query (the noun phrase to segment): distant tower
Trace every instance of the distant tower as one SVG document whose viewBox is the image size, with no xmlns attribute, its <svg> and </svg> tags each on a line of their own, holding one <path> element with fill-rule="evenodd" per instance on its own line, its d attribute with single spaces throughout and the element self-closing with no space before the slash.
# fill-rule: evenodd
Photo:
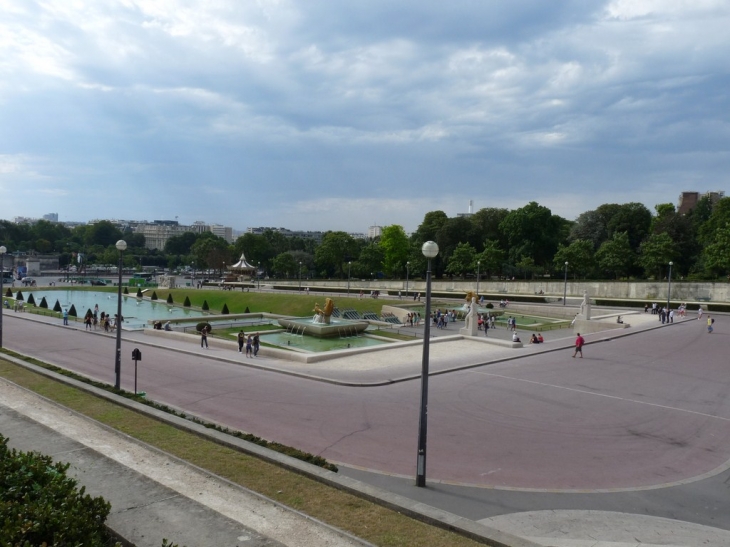
<svg viewBox="0 0 730 547">
<path fill-rule="evenodd" d="M 473 200 L 470 200 L 469 203 L 468 212 L 466 213 L 457 213 L 457 217 L 463 217 L 467 218 L 473 216 Z"/>
</svg>

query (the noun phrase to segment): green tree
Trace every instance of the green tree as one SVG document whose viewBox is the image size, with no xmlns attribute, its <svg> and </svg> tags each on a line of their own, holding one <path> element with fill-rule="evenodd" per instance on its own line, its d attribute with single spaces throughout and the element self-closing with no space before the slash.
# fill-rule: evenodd
<svg viewBox="0 0 730 547">
<path fill-rule="evenodd" d="M 633 202 L 618 206 L 618 208 L 607 224 L 608 230 L 608 237 L 612 238 L 615 233 L 626 232 L 632 249 L 636 250 L 648 235 L 650 232 L 652 221 L 652 217 L 651 213 L 643 204 Z"/>
<path fill-rule="evenodd" d="M 405 272 L 405 264 L 408 260 L 410 252 L 410 242 L 402 226 L 398 225 L 391 225 L 383 228 L 379 243 L 381 249 L 383 254 L 383 267 L 386 273 L 393 277 L 402 276 Z"/>
<path fill-rule="evenodd" d="M 468 243 L 459 243 L 449 258 L 445 272 L 451 275 L 458 275 L 465 277 L 467 273 L 473 271 L 476 264 L 476 253 L 474 247 Z"/>
<path fill-rule="evenodd" d="M 382 271 L 384 258 L 384 254 L 383 250 L 379 244 L 373 242 L 362 249 L 356 265 L 361 276 L 366 277 L 370 277 L 370 274 L 376 274 Z"/>
<path fill-rule="evenodd" d="M 630 246 L 628 235 L 625 231 L 614 235 L 612 239 L 603 243 L 596 253 L 595 257 L 599 267 L 604 271 L 612 273 L 617 279 L 622 276 L 626 276 L 630 270 L 637 255 Z"/>
<path fill-rule="evenodd" d="M 289 278 L 296 274 L 298 265 L 298 261 L 296 260 L 291 252 L 284 252 L 275 257 L 272 263 L 272 270 L 275 275 Z"/>
<path fill-rule="evenodd" d="M 118 240 L 122 239 L 122 232 L 110 222 L 105 220 L 103 220 L 88 226 L 84 238 L 84 243 L 89 246 L 94 245 L 100 245 L 104 247 L 115 244 Z"/>
<path fill-rule="evenodd" d="M 192 247 L 198 238 L 198 234 L 191 232 L 184 232 L 182 234 L 169 238 L 165 244 L 164 249 L 165 254 L 172 255 L 188 255 L 191 251 Z"/>
<path fill-rule="evenodd" d="M 575 275 L 585 278 L 594 268 L 594 261 L 593 242 L 586 240 L 575 240 L 567 246 L 560 245 L 553 260 L 553 265 L 555 270 L 562 271 L 566 261 L 569 263 L 569 271 Z"/>
<path fill-rule="evenodd" d="M 564 240 L 568 235 L 569 223 L 560 217 L 553 215 L 549 209 L 535 202 L 531 202 L 524 207 L 511 211 L 500 225 L 500 229 L 507 239 L 509 244 L 510 258 L 514 264 L 526 257 L 532 258 L 536 266 L 544 266 L 551 261 L 557 250 L 558 242 Z"/>
<path fill-rule="evenodd" d="M 726 224 L 726 226 L 717 230 L 714 241 L 709 245 L 705 247 L 703 254 L 703 263 L 706 270 L 713 275 L 727 275 L 730 271 L 730 224 Z"/>
<path fill-rule="evenodd" d="M 657 279 L 661 277 L 664 270 L 668 268 L 668 263 L 676 258 L 676 247 L 670 236 L 666 233 L 651 235 L 640 247 L 639 263 L 644 268 L 646 275 L 653 274 Z"/>
<path fill-rule="evenodd" d="M 508 242 L 499 228 L 500 224 L 506 217 L 509 213 L 509 209 L 497 208 L 483 208 L 472 215 L 469 219 L 473 226 L 473 231 L 476 241 L 474 245 L 477 250 L 481 252 L 483 243 L 489 240 L 497 242 L 500 248 L 506 248 Z"/>
<path fill-rule="evenodd" d="M 339 278 L 343 278 L 345 267 L 348 261 L 352 260 L 359 247 L 353 237 L 342 231 L 329 231 L 323 236 L 321 244 L 317 248 L 315 252 L 315 261 L 317 265 L 328 277 L 336 274 Z"/>
<path fill-rule="evenodd" d="M 493 273 L 500 271 L 506 256 L 505 250 L 501 249 L 497 241 L 488 239 L 484 243 L 483 251 L 475 256 L 475 260 L 480 261 L 480 275 L 483 273 L 488 280 Z"/>
<path fill-rule="evenodd" d="M 419 226 L 413 236 L 414 241 L 421 244 L 427 241 L 436 241 L 438 232 L 446 221 L 449 219 L 445 212 L 441 211 L 432 211 L 425 214 L 423 222 Z"/>
</svg>

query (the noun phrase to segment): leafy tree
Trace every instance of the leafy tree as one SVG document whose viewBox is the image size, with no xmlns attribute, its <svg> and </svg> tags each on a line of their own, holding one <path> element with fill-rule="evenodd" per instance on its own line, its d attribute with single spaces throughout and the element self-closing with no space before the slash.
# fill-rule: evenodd
<svg viewBox="0 0 730 547">
<path fill-rule="evenodd" d="M 327 276 L 336 275 L 340 278 L 344 278 L 344 266 L 354 257 L 358 247 L 353 237 L 345 232 L 339 231 L 330 231 L 323 236 L 321 244 L 315 251 L 315 260 L 317 265 Z"/>
<path fill-rule="evenodd" d="M 475 249 L 468 243 L 459 243 L 449 258 L 445 272 L 452 275 L 458 275 L 465 277 L 467 272 L 471 272 L 476 264 L 475 255 L 476 257 Z"/>
<path fill-rule="evenodd" d="M 209 268 L 222 270 L 224 265 L 233 263 L 230 250 L 226 240 L 209 232 L 201 234 L 192 247 L 191 251 L 197 266 L 202 269 Z"/>
<path fill-rule="evenodd" d="M 475 260 L 480 261 L 480 271 L 485 273 L 488 280 L 492 274 L 500 270 L 506 255 L 505 251 L 500 248 L 497 241 L 489 239 L 484 242 L 484 247 L 483 251 L 475 256 Z"/>
<path fill-rule="evenodd" d="M 614 233 L 626 232 L 632 249 L 636 250 L 650 232 L 652 221 L 652 217 L 651 213 L 643 204 L 633 202 L 618 206 L 618 208 L 607 224 L 609 237 L 613 237 Z"/>
<path fill-rule="evenodd" d="M 404 273 L 405 268 L 405 264 L 408 260 L 410 249 L 410 242 L 402 226 L 398 225 L 391 225 L 383 228 L 379 243 L 380 248 L 383 254 L 383 266 L 386 273 L 393 277 L 400 276 Z"/>
<path fill-rule="evenodd" d="M 517 262 L 516 267 L 522 271 L 526 280 L 528 275 L 528 273 L 532 279 L 537 268 L 534 261 L 532 257 L 527 256 L 523 256 L 519 262 Z"/>
<path fill-rule="evenodd" d="M 292 277 L 297 271 L 298 263 L 291 252 L 284 252 L 274 258 L 271 268 L 276 275 L 286 277 Z"/>
<path fill-rule="evenodd" d="M 605 271 L 612 273 L 617 278 L 627 275 L 635 260 L 636 254 L 632 249 L 629 242 L 628 234 L 625 232 L 614 234 L 613 239 L 604 242 L 596 253 L 595 257 L 600 268 Z"/>
<path fill-rule="evenodd" d="M 718 230 L 724 228 L 730 221 L 730 197 L 724 197 L 715 203 L 712 207 L 712 212 L 708 220 L 700 227 L 698 236 L 699 244 L 703 247 L 713 243 Z"/>
<path fill-rule="evenodd" d="M 421 244 L 427 241 L 437 241 L 437 233 L 448 219 L 448 217 L 444 211 L 430 211 L 424 216 L 424 220 L 413 235 L 414 241 Z"/>
<path fill-rule="evenodd" d="M 440 265 L 448 262 L 456 248 L 461 243 L 473 243 L 474 236 L 472 223 L 466 216 L 447 219 L 438 231 L 435 240 L 439 247 L 439 253 L 436 258 L 435 263 L 437 270 L 441 270 Z M 481 238 L 479 238 L 476 244 L 481 244 Z M 472 247 L 476 246 L 472 244 Z"/>
<path fill-rule="evenodd" d="M 383 266 L 384 252 L 379 244 L 373 242 L 362 249 L 356 265 L 357 271 L 360 275 L 364 277 L 381 272 Z"/>
<path fill-rule="evenodd" d="M 509 209 L 497 208 L 483 208 L 472 215 L 469 219 L 473 226 L 472 230 L 476 240 L 475 248 L 480 252 L 482 249 L 482 244 L 488 240 L 496 241 L 501 248 L 506 248 L 508 242 L 499 228 L 500 224 L 509 213 Z"/>
<path fill-rule="evenodd" d="M 103 220 L 88 226 L 84 238 L 84 243 L 89 246 L 94 245 L 100 245 L 104 247 L 115 244 L 118 240 L 122 239 L 122 232 L 110 222 L 105 220 Z"/>
<path fill-rule="evenodd" d="M 193 245 L 198 238 L 198 234 L 191 232 L 184 232 L 182 234 L 169 238 L 165 244 L 164 249 L 164 253 L 170 255 L 186 255 L 190 253 Z"/>
<path fill-rule="evenodd" d="M 608 231 L 606 214 L 598 210 L 591 210 L 580 214 L 571 228 L 569 236 L 570 241 L 582 240 L 585 241 L 590 241 L 593 246 L 594 250 L 599 248 L 602 243 L 608 239 Z"/>
<path fill-rule="evenodd" d="M 531 202 L 524 207 L 511 211 L 500 225 L 500 229 L 508 240 L 509 246 L 510 259 L 515 263 L 526 257 L 532 258 L 536 266 L 548 265 L 557 250 L 558 242 L 564 240 L 567 234 L 569 224 L 564 219 L 553 215 L 549 209 L 535 202 Z"/>
<path fill-rule="evenodd" d="M 670 236 L 665 233 L 660 234 L 652 234 L 640 247 L 640 251 L 639 262 L 647 274 L 654 274 L 656 278 L 660 278 L 664 269 L 668 267 L 668 263 L 676 258 L 676 248 Z"/>
<path fill-rule="evenodd" d="M 705 269 L 711 274 L 716 275 L 727 274 L 730 270 L 730 224 L 728 224 L 716 232 L 715 240 L 709 245 L 705 247 L 703 254 L 703 261 Z"/>
<path fill-rule="evenodd" d="M 569 264 L 569 271 L 572 273 L 584 278 L 594 269 L 594 260 L 593 245 L 591 241 L 585 240 L 575 240 L 568 246 L 560 245 L 553 261 L 555 270 L 563 270 L 566 260 Z"/>
<path fill-rule="evenodd" d="M 676 254 L 676 262 L 675 266 L 679 272 L 687 273 L 695 262 L 700 251 L 696 238 L 694 225 L 690 217 L 678 214 L 673 204 L 668 203 L 656 205 L 657 216 L 653 219 L 652 226 L 652 233 L 656 234 L 667 233 L 674 243 Z"/>
</svg>

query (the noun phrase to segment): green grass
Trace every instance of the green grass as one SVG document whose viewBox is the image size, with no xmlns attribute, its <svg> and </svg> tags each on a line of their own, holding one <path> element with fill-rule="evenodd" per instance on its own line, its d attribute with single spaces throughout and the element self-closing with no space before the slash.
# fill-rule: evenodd
<svg viewBox="0 0 730 547">
<path fill-rule="evenodd" d="M 230 448 L 181 430 L 143 414 L 127 409 L 78 389 L 61 383 L 4 360 L 0 358 L 0 376 L 89 417 L 233 482 L 260 493 L 288 506 L 380 546 L 397 547 L 476 547 L 482 544 L 449 531 L 426 524 L 374 503 Z"/>
</svg>

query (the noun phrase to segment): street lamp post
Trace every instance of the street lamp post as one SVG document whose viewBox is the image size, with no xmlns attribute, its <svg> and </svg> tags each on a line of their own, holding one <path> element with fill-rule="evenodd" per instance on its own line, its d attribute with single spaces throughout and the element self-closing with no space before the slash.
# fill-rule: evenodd
<svg viewBox="0 0 730 547">
<path fill-rule="evenodd" d="M 416 482 L 416 487 L 426 487 L 426 459 L 427 437 L 427 416 L 428 394 L 429 354 L 430 337 L 431 281 L 431 259 L 438 255 L 438 244 L 432 241 L 428 241 L 422 245 L 422 253 L 429 260 L 426 275 L 426 304 L 424 322 L 424 336 L 421 381 L 421 392 L 418 439 L 417 467 Z"/>
<path fill-rule="evenodd" d="M 298 280 L 299 278 L 299 287 L 298 289 L 300 293 L 301 291 L 301 271 L 302 263 L 303 262 L 299 261 Z"/>
<path fill-rule="evenodd" d="M 119 251 L 118 274 L 118 300 L 116 324 L 116 346 L 115 369 L 115 389 L 120 390 L 121 359 L 121 341 L 122 319 L 122 280 L 123 258 L 123 253 L 127 247 L 127 243 L 123 240 L 116 241 L 116 247 Z"/>
<path fill-rule="evenodd" d="M 476 292 L 477 298 L 479 297 L 479 293 L 480 273 L 480 261 L 477 261 L 477 275 Z"/>
<path fill-rule="evenodd" d="M 257 292 L 260 288 L 260 261 L 258 261 L 257 264 Z"/>
<path fill-rule="evenodd" d="M 4 270 L 4 256 L 8 249 L 4 246 L 0 246 L 0 348 L 2 348 L 3 341 L 2 338 L 2 324 L 3 302 L 4 296 L 3 292 Z"/>
<path fill-rule="evenodd" d="M 564 266 L 564 290 L 563 303 L 564 307 L 566 305 L 567 289 L 567 273 L 568 261 L 565 261 Z"/>
<path fill-rule="evenodd" d="M 409 269 L 410 263 L 408 260 L 406 263 L 407 276 L 406 274 L 406 291 L 405 289 L 406 298 L 408 298 L 409 288 Z"/>
<path fill-rule="evenodd" d="M 671 278 L 673 262 L 671 261 L 667 264 L 669 264 L 668 281 L 668 286 L 667 307 L 667 312 L 668 314 L 670 310 L 671 286 Z"/>
<path fill-rule="evenodd" d="M 348 297 L 350 293 L 350 289 L 351 269 L 351 261 L 348 261 L 348 276 L 347 291 Z"/>
</svg>

